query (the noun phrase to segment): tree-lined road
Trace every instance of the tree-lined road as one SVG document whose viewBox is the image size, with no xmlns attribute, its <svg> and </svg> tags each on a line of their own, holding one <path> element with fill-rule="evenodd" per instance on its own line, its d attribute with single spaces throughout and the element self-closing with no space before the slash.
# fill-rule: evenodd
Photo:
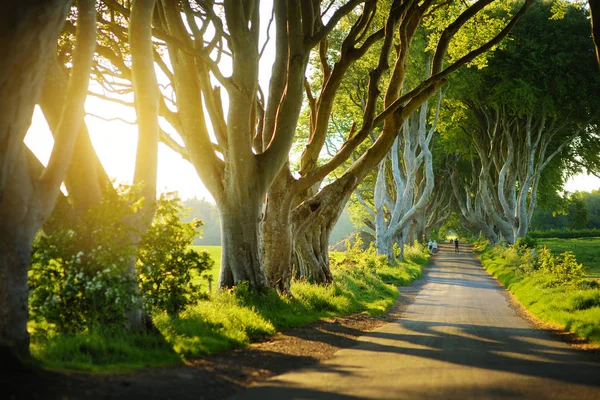
<svg viewBox="0 0 600 400">
<path fill-rule="evenodd" d="M 510 307 L 505 291 L 482 267 L 474 255 L 464 252 L 457 254 L 447 245 L 441 245 L 439 254 L 434 257 L 421 291 L 399 320 L 385 325 L 361 338 L 355 347 L 339 351 L 332 359 L 308 368 L 279 376 L 238 394 L 233 399 L 507 399 L 600 399 L 600 362 L 597 356 L 572 348 L 547 332 L 533 327 Z"/>
</svg>

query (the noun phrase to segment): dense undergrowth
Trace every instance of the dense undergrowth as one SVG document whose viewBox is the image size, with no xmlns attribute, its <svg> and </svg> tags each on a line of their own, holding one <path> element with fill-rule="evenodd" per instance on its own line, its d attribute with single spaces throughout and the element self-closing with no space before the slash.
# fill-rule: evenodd
<svg viewBox="0 0 600 400">
<path fill-rule="evenodd" d="M 408 284 L 421 276 L 421 266 L 427 263 L 428 255 L 421 245 L 408 246 L 405 254 L 406 260 L 393 266 L 387 265 L 384 257 L 378 257 L 373 249 L 362 251 L 356 247 L 334 257 L 331 267 L 334 278 L 333 284 L 327 286 L 315 285 L 299 280 L 294 281 L 291 286 L 291 295 L 282 296 L 273 291 L 261 294 L 252 293 L 243 284 L 233 290 L 209 294 L 189 305 L 176 316 L 163 312 L 154 312 L 153 321 L 161 334 L 139 334 L 97 328 L 71 335 L 39 329 L 43 334 L 35 334 L 39 326 L 32 325 L 32 354 L 49 368 L 98 372 L 115 372 L 150 366 L 174 364 L 234 347 L 246 345 L 256 339 L 273 334 L 282 329 L 295 327 L 322 319 L 360 312 L 378 316 L 391 308 L 398 296 L 396 286 Z"/>
<path fill-rule="evenodd" d="M 528 247 L 523 243 L 513 246 L 484 247 L 481 257 L 482 264 L 491 273 L 500 280 L 502 284 L 510 290 L 524 307 L 542 321 L 574 333 L 581 338 L 600 346 L 600 287 L 596 281 L 584 279 L 583 266 L 578 263 L 572 253 L 566 252 L 557 256 L 545 247 Z"/>
</svg>

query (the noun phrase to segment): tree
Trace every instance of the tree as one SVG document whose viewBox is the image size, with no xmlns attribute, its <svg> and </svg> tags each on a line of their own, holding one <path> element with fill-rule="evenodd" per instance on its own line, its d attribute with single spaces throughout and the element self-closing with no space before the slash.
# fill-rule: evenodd
<svg viewBox="0 0 600 400">
<path fill-rule="evenodd" d="M 260 258 L 266 264 L 270 283 L 285 291 L 290 277 L 291 225 L 302 242 L 320 243 L 319 259 L 327 264 L 326 248 L 330 231 L 340 212 L 330 213 L 320 235 L 308 238 L 300 209 L 293 218 L 289 213 L 297 195 L 317 186 L 329 173 L 342 164 L 371 131 L 388 119 L 388 132 L 358 169 L 360 176 L 348 175 L 342 181 L 353 184 L 361 180 L 388 151 L 397 132 L 391 125 L 392 114 L 399 113 L 405 118 L 442 84 L 444 79 L 461 65 L 470 61 L 499 42 L 516 20 L 486 44 L 478 43 L 475 49 L 444 70 L 442 63 L 451 38 L 466 23 L 493 0 L 477 1 L 448 27 L 436 50 L 436 58 L 432 76 L 401 95 L 411 39 L 426 11 L 433 7 L 434 0 L 420 4 L 397 1 L 383 4 L 379 27 L 371 25 L 379 3 L 372 0 L 353 0 L 325 5 L 320 2 L 276 2 L 273 11 L 276 56 L 272 69 L 268 95 L 264 95 L 258 84 L 259 60 L 262 50 L 259 40 L 260 14 L 257 1 L 215 3 L 208 1 L 161 1 L 153 22 L 155 59 L 168 82 L 158 112 L 182 138 L 183 146 L 171 137 L 161 134 L 163 140 L 190 160 L 216 201 L 221 217 L 223 254 L 220 287 L 228 287 L 247 280 L 254 289 L 266 286 L 267 280 Z M 337 155 L 323 168 L 312 162 L 321 151 L 331 115 L 331 105 L 348 65 L 363 55 L 378 41 L 383 41 L 376 55 L 377 66 L 370 75 L 369 101 L 359 115 L 366 116 Z M 306 90 L 308 103 L 312 104 L 313 130 L 300 168 L 305 179 L 296 180 L 280 170 L 285 165 L 295 135 L 305 89 L 305 73 L 311 51 L 318 47 L 326 80 L 318 97 Z M 119 44 L 101 46 L 104 61 L 109 61 L 110 67 L 102 66 L 102 75 L 115 78 L 121 90 L 129 90 L 125 83 L 129 78 L 128 67 L 121 61 Z M 104 0 L 110 10 L 120 16 L 106 25 L 116 42 L 122 41 L 129 16 L 127 8 L 117 1 Z M 379 83 L 388 66 L 395 39 L 398 44 L 391 88 L 383 111 L 378 109 Z M 327 281 L 327 266 L 318 272 L 308 250 L 297 251 L 300 271 L 306 271 L 305 276 Z M 266 192 L 276 178 L 288 188 L 280 202 L 275 191 L 269 191 L 263 228 L 262 256 L 259 256 L 259 221 Z M 342 58 L 332 69 L 328 60 L 327 43 L 339 24 L 342 37 Z M 230 62 L 230 75 L 224 65 L 222 59 Z M 221 87 L 227 91 L 227 99 L 221 96 Z M 334 201 L 345 203 L 345 194 Z M 401 33 L 406 35 L 406 41 L 398 41 Z M 224 111 L 223 100 L 228 102 L 228 110 Z M 323 219 L 318 217 L 309 222 L 317 223 Z M 294 190 L 288 190 L 293 181 Z"/>
<path fill-rule="evenodd" d="M 600 68 L 600 1 L 596 0 L 589 0 L 590 14 L 590 18 L 592 29 L 592 36 L 595 47 L 597 61 Z"/>
<path fill-rule="evenodd" d="M 404 121 L 434 93 L 439 89 L 449 75 L 463 65 L 470 62 L 500 42 L 531 3 L 527 2 L 506 25 L 502 25 L 497 31 L 485 32 L 490 36 L 469 42 L 474 46 L 463 50 L 444 67 L 444 62 L 451 40 L 461 28 L 491 2 L 476 2 L 466 9 L 462 9 L 442 27 L 432 46 L 434 53 L 430 75 L 425 79 L 420 79 L 410 90 L 404 87 L 407 72 L 411 41 L 417 29 L 430 7 L 435 7 L 432 3 L 426 2 L 422 4 L 411 4 L 404 15 L 395 15 L 397 3 L 393 4 L 387 21 L 384 39 L 378 65 L 370 75 L 368 95 L 361 128 L 356 133 L 352 132 L 349 141 L 331 161 L 337 161 L 357 138 L 363 138 L 369 134 L 374 127 L 381 127 L 381 132 L 372 145 L 337 179 L 324 187 L 316 194 L 303 202 L 294 209 L 292 216 L 295 228 L 294 234 L 296 257 L 300 272 L 319 282 L 327 282 L 330 277 L 326 242 L 332 226 L 350 195 L 373 168 L 377 166 L 390 149 Z M 393 41 L 394 32 L 398 33 L 402 39 L 393 56 L 394 65 L 380 105 L 376 106 L 379 92 L 379 70 L 387 68 L 388 57 L 393 53 L 385 44 Z M 449 14 L 445 3 L 435 10 L 444 15 Z M 384 110 L 378 113 L 373 110 L 378 107 Z M 316 176 L 314 172 L 306 176 Z"/>
<path fill-rule="evenodd" d="M 581 195 L 573 194 L 570 199 L 571 203 L 569 206 L 569 214 L 572 216 L 570 228 L 573 229 L 584 229 L 588 221 L 589 215 L 587 207 Z"/>
<path fill-rule="evenodd" d="M 34 168 L 29 169 L 27 153 L 24 148 L 23 142 L 35 105 L 38 101 L 42 87 L 46 63 L 54 54 L 57 38 L 71 4 L 65 0 L 44 1 L 27 0 L 3 2 L 0 6 L 0 47 L 5 50 L 5 56 L 0 64 L 0 121 L 0 218 L 2 222 L 0 229 L 0 353 L 28 356 L 29 336 L 27 331 L 28 309 L 27 303 L 28 295 L 27 276 L 32 239 L 52 210 L 69 165 L 73 149 L 84 113 L 83 105 L 87 93 L 88 79 L 95 42 L 95 9 L 93 0 L 78 0 L 78 12 L 77 43 L 65 102 L 57 129 L 55 142 L 48 166 L 41 175 L 36 174 Z"/>
<path fill-rule="evenodd" d="M 457 90 L 459 101 L 450 108 L 457 129 L 462 130 L 456 136 L 473 143 L 474 154 L 472 162 L 477 171 L 477 198 L 481 203 L 481 208 L 502 236 L 510 243 L 526 235 L 537 203 L 539 185 L 547 168 L 559 168 L 565 163 L 553 162 L 555 158 L 574 158 L 580 141 L 597 142 L 597 100 L 600 93 L 600 81 L 591 54 L 590 42 L 584 37 L 588 30 L 586 17 L 583 11 L 568 5 L 564 19 L 550 20 L 550 3 L 538 3 L 512 33 L 513 41 L 508 43 L 505 49 L 496 53 L 485 70 L 468 72 Z M 587 167 L 585 154 L 578 153 Z"/>
</svg>

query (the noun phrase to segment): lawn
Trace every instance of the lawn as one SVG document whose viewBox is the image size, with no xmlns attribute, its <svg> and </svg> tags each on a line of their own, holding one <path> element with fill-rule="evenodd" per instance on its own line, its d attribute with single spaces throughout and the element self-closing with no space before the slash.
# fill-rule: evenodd
<svg viewBox="0 0 600 400">
<path fill-rule="evenodd" d="M 580 238 L 566 239 L 550 238 L 538 239 L 539 244 L 546 245 L 555 254 L 559 254 L 568 251 L 573 252 L 578 262 L 582 263 L 585 269 L 587 277 L 596 278 L 600 278 L 600 237 L 595 237 L 591 238 Z"/>
</svg>

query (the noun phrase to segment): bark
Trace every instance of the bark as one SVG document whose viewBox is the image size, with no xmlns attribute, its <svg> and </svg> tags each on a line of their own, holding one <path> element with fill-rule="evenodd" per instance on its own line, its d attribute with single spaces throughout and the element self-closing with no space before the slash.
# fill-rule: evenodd
<svg viewBox="0 0 600 400">
<path fill-rule="evenodd" d="M 80 215 L 88 210 L 102 198 L 104 190 L 112 187 L 110 180 L 98 158 L 90 139 L 87 127 L 82 120 L 80 129 L 77 138 L 70 167 L 65 178 L 65 183 L 71 203 L 75 212 Z M 66 97 L 66 89 L 69 79 L 68 75 L 59 64 L 56 57 L 52 57 L 48 65 L 40 98 L 39 104 L 52 133 L 56 132 Z"/>
<path fill-rule="evenodd" d="M 285 167 L 272 185 L 268 193 L 265 212 L 261 224 L 261 257 L 269 285 L 282 293 L 288 293 L 290 289 L 290 283 L 292 276 L 292 254 L 293 238 L 291 214 L 293 201 L 296 195 L 291 184 L 294 180 Z"/>
<path fill-rule="evenodd" d="M 261 267 L 258 243 L 258 228 L 261 208 L 263 198 L 256 192 L 249 191 L 242 194 L 230 195 L 226 201 L 219 202 L 218 206 L 221 224 L 221 237 L 222 255 L 221 270 L 218 284 L 219 288 L 228 288 L 233 287 L 244 281 L 248 282 L 252 289 L 261 290 L 267 287 L 267 279 L 264 271 Z"/>
<path fill-rule="evenodd" d="M 337 185 L 329 185 L 323 189 L 316 195 L 302 203 L 294 209 L 292 216 L 294 235 L 294 248 L 299 276 L 315 283 L 327 284 L 332 282 L 332 277 L 329 265 L 328 244 L 330 234 L 352 192 L 356 187 L 358 183 L 355 177 L 350 174 L 337 180 Z"/>
<path fill-rule="evenodd" d="M 32 236 L 30 232 L 24 232 L 23 228 L 15 227 L 15 231 L 0 230 L 0 354 L 4 346 L 9 352 L 13 352 L 19 357 L 27 357 L 29 349 L 29 334 L 26 328 L 28 320 L 28 291 L 27 274 L 31 249 Z"/>
<path fill-rule="evenodd" d="M 135 105 L 138 122 L 138 138 L 135 169 L 133 183 L 137 185 L 142 185 L 141 195 L 145 200 L 142 211 L 132 216 L 128 216 L 129 223 L 135 226 L 134 233 L 130 239 L 135 249 L 139 246 L 143 235 L 151 225 L 156 209 L 156 185 L 157 177 L 159 125 L 158 121 L 159 101 L 158 84 L 154 68 L 154 57 L 152 39 L 152 18 L 155 0 L 136 0 L 132 6 L 130 29 L 130 43 L 132 55 L 132 80 L 135 97 Z M 140 297 L 138 292 L 137 306 L 132 309 L 128 316 L 128 324 L 130 329 L 143 330 L 146 325 Z M 127 272 L 132 279 L 136 279 L 136 256 L 131 256 L 127 264 Z"/>
<path fill-rule="evenodd" d="M 591 19 L 592 35 L 595 47 L 597 60 L 600 68 L 600 0 L 589 0 L 590 12 Z"/>
<path fill-rule="evenodd" d="M 72 73 L 67 90 L 68 95 L 58 124 L 56 138 L 48 166 L 41 176 L 35 173 L 36 168 L 30 167 L 23 143 L 35 105 L 38 101 L 43 81 L 46 62 L 55 50 L 57 38 L 70 6 L 70 1 L 40 1 L 5 1 L 0 7 L 0 48 L 4 49 L 5 57 L 0 64 L 0 222 L 0 309 L 0 345 L 22 355 L 28 354 L 27 311 L 27 277 L 32 240 L 34 235 L 51 213 L 58 195 L 60 186 L 68 168 L 79 126 L 83 118 L 83 105 L 86 95 L 95 40 L 95 10 L 93 1 L 83 0 L 79 1 L 79 17 Z"/>
</svg>

